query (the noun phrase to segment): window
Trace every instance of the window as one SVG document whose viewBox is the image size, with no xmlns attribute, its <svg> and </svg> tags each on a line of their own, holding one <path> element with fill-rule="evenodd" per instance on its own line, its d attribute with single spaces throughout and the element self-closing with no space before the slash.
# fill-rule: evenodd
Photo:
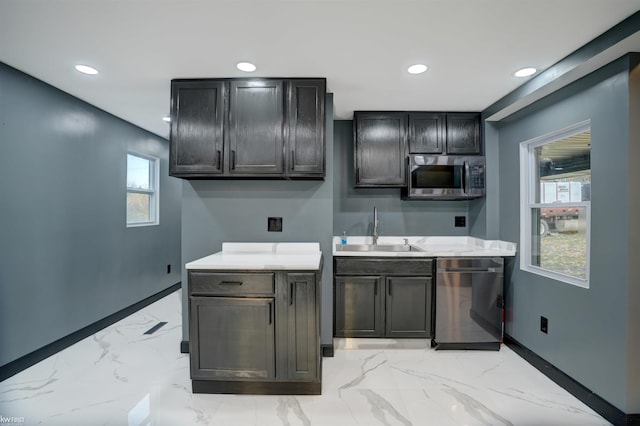
<svg viewBox="0 0 640 426">
<path fill-rule="evenodd" d="M 520 150 L 521 182 L 521 269 L 560 281 L 587 288 L 589 287 L 589 265 L 591 178 L 590 156 L 591 152 L 591 138 L 590 121 L 586 121 L 564 129 L 521 143 Z"/>
<path fill-rule="evenodd" d="M 158 185 L 159 181 L 158 168 L 158 159 L 151 157 L 132 153 L 128 153 L 127 158 L 127 210 L 126 215 L 128 227 L 139 226 L 154 225 L 158 224 Z"/>
</svg>

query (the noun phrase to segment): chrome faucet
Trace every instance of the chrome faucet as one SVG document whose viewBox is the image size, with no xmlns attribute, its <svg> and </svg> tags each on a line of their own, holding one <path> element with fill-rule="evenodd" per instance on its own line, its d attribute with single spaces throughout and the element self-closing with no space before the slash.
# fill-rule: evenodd
<svg viewBox="0 0 640 426">
<path fill-rule="evenodd" d="M 373 228 L 373 245 L 377 245 L 378 235 L 378 225 L 379 221 L 378 220 L 378 216 L 377 207 L 374 206 Z"/>
</svg>

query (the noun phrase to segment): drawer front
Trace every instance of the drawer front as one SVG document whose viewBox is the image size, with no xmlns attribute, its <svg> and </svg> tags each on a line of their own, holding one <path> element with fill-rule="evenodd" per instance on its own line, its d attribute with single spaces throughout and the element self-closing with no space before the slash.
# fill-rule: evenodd
<svg viewBox="0 0 640 426">
<path fill-rule="evenodd" d="M 231 295 L 247 296 L 252 295 L 275 295 L 275 281 L 273 273 L 261 273 L 257 274 L 249 273 L 218 273 L 194 271 L 189 273 L 189 295 L 193 296 L 204 295 L 216 295 L 220 296 Z"/>
<path fill-rule="evenodd" d="M 334 275 L 385 275 L 389 274 L 406 276 L 408 275 L 431 276 L 433 273 L 433 259 L 426 258 L 414 259 L 409 259 L 405 258 L 401 259 L 352 257 L 334 257 L 335 264 Z"/>
</svg>

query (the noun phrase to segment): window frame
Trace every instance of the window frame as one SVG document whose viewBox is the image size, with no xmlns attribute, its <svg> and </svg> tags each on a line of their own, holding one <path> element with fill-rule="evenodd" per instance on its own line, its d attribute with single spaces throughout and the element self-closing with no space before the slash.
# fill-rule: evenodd
<svg viewBox="0 0 640 426">
<path fill-rule="evenodd" d="M 535 149 L 541 146 L 561 140 L 571 136 L 591 130 L 591 120 L 588 119 L 575 124 L 520 143 L 520 245 L 521 249 L 520 266 L 521 270 L 586 289 L 590 288 L 590 259 L 591 237 L 591 201 L 571 202 L 562 203 L 562 207 L 574 207 L 585 208 L 586 234 L 586 270 L 585 278 L 576 277 L 532 264 L 533 239 L 532 220 L 532 210 L 536 208 L 540 209 L 551 206 L 550 204 L 536 202 L 535 195 L 540 182 L 536 171 L 538 166 L 536 162 Z"/>
<path fill-rule="evenodd" d="M 125 184 L 126 188 L 125 201 L 125 219 L 127 228 L 140 227 L 159 225 L 159 188 L 160 184 L 159 165 L 159 158 L 147 154 L 143 154 L 132 150 L 128 150 L 126 160 L 126 171 Z M 149 181 L 149 189 L 145 189 L 129 187 L 128 177 L 129 171 L 129 165 L 128 161 L 130 155 L 136 157 L 146 160 L 150 162 Z M 128 216 L 127 210 L 128 196 L 130 194 L 145 194 L 150 195 L 150 216 L 152 216 L 152 220 L 143 222 L 130 222 Z"/>
</svg>

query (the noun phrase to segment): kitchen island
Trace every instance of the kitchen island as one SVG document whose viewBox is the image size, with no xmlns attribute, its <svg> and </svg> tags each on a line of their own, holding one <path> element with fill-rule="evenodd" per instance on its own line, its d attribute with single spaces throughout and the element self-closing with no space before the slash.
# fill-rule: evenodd
<svg viewBox="0 0 640 426">
<path fill-rule="evenodd" d="M 223 243 L 221 251 L 186 264 L 188 276 L 190 348 L 190 370 L 193 393 L 298 394 L 321 394 L 320 313 L 320 278 L 323 259 L 318 243 Z"/>
</svg>

